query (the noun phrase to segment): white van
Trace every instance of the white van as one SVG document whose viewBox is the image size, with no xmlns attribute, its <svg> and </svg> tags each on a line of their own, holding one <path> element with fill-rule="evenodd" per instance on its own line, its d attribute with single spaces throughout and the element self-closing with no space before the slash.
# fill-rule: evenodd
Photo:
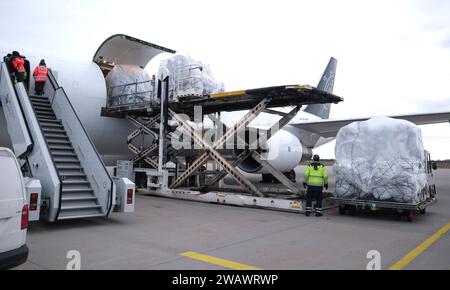
<svg viewBox="0 0 450 290">
<path fill-rule="evenodd" d="M 29 213 L 26 190 L 19 164 L 13 152 L 9 149 L 0 147 L 0 269 L 8 269 L 19 265 L 25 262 L 28 256 L 28 248 L 26 245 L 26 237 L 29 220 Z"/>
</svg>

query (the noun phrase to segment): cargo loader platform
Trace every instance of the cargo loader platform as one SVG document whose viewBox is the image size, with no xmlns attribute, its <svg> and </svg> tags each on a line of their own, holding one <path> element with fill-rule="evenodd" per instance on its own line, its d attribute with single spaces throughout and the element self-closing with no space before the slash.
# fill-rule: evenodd
<svg viewBox="0 0 450 290">
<path fill-rule="evenodd" d="M 265 98 L 271 98 L 270 102 L 265 108 L 270 108 L 301 105 L 334 103 L 336 104 L 344 100 L 336 95 L 328 93 L 307 85 L 285 85 L 279 86 L 246 90 L 220 93 L 202 96 L 189 96 L 179 97 L 176 102 L 169 102 L 170 108 L 176 113 L 182 113 L 193 117 L 194 111 L 194 107 L 201 106 L 203 114 L 209 114 L 221 112 L 227 112 L 245 110 L 250 110 Z M 160 110 L 160 99 L 155 97 L 150 100 L 145 102 L 145 107 L 141 103 L 131 104 L 125 107 L 102 107 L 101 116 L 124 118 L 127 114 L 131 114 L 141 116 L 153 116 L 159 114 Z"/>
</svg>

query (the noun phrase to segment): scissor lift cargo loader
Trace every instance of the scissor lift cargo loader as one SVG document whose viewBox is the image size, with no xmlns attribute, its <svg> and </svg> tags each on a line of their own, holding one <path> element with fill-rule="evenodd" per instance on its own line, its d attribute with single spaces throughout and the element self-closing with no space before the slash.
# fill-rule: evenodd
<svg viewBox="0 0 450 290">
<path fill-rule="evenodd" d="M 154 100 L 150 100 L 151 107 L 143 109 L 141 104 L 136 104 L 135 110 L 129 103 L 126 109 L 122 107 L 116 110 L 110 107 L 102 108 L 102 116 L 126 118 L 137 128 L 128 136 L 129 149 L 135 154 L 132 160 L 135 165 L 134 171 L 144 173 L 147 177 L 146 188 L 140 189 L 140 192 L 157 196 L 204 202 L 299 212 L 303 212 L 304 206 L 303 193 L 301 189 L 260 154 L 262 147 L 257 141 L 250 141 L 238 134 L 240 130 L 250 130 L 249 125 L 261 112 L 280 115 L 281 119 L 269 129 L 257 133 L 267 141 L 292 120 L 304 105 L 320 103 L 338 103 L 343 100 L 336 96 L 309 86 L 298 85 L 273 87 L 193 97 L 178 97 L 177 102 L 169 102 L 169 76 L 159 82 L 160 91 Z M 253 183 L 236 167 L 248 157 L 252 157 L 280 182 L 283 188 L 261 188 Z M 202 133 L 192 126 L 182 114 L 194 117 L 196 106 L 202 108 L 201 122 L 206 115 L 217 126 L 227 129 L 222 136 L 217 136 L 212 144 L 204 139 Z M 173 127 L 181 128 L 197 146 L 193 151 L 196 158 L 188 159 L 183 151 L 172 148 L 169 139 L 172 135 Z M 230 127 L 226 127 L 216 114 L 226 111 L 238 111 L 249 110 L 240 120 Z M 230 152 L 221 148 L 233 138 L 245 146 L 242 150 Z M 227 175 L 233 178 L 239 186 L 232 188 L 224 186 L 221 181 Z M 152 141 L 148 144 L 132 144 L 145 135 Z M 272 108 L 293 106 L 289 113 L 280 112 Z M 178 162 L 184 159 L 185 164 Z M 211 167 L 216 170 L 207 170 Z M 212 177 L 206 179 L 207 175 Z"/>
</svg>

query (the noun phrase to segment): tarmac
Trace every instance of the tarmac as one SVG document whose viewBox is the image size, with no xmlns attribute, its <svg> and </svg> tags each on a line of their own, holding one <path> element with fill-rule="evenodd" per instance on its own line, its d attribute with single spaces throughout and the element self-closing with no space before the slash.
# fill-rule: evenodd
<svg viewBox="0 0 450 290">
<path fill-rule="evenodd" d="M 403 269 L 450 269 L 450 231 L 437 231 L 450 224 L 450 170 L 440 169 L 434 174 L 439 198 L 437 203 L 429 207 L 426 214 L 417 216 L 413 222 L 394 220 L 391 215 L 384 213 L 364 213 L 353 216 L 342 216 L 334 210 L 328 210 L 323 218 L 307 217 L 301 214 L 193 202 L 142 195 L 136 195 L 136 213 L 128 214 L 113 213 L 109 219 L 76 220 L 53 223 L 33 222 L 28 231 L 27 242 L 30 252 L 28 261 L 15 269 L 65 269 L 72 258 L 67 258 L 68 251 L 75 250 L 80 253 L 81 269 L 95 269 L 192 270 L 254 268 L 271 270 L 284 269 L 348 269 L 365 270 L 373 258 L 367 258 L 369 252 L 375 250 L 380 254 L 380 267 L 386 269 L 399 262 Z M 301 172 L 301 168 L 297 168 L 297 177 Z"/>
</svg>

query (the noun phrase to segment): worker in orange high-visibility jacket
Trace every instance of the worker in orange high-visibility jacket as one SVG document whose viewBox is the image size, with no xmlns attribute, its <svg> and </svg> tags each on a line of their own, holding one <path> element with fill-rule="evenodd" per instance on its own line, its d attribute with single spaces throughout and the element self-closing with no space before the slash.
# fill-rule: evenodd
<svg viewBox="0 0 450 290">
<path fill-rule="evenodd" d="M 43 95 L 44 93 L 43 88 L 44 90 L 45 83 L 47 79 L 48 73 L 48 69 L 47 67 L 44 59 L 42 59 L 39 64 L 34 70 L 33 76 L 35 80 L 35 91 L 36 95 Z"/>
<path fill-rule="evenodd" d="M 15 51 L 13 51 L 12 55 L 11 64 L 15 78 L 14 82 L 24 82 L 25 78 L 25 72 L 26 74 L 25 67 L 25 61 L 24 57 L 21 56 L 19 52 Z"/>
</svg>

